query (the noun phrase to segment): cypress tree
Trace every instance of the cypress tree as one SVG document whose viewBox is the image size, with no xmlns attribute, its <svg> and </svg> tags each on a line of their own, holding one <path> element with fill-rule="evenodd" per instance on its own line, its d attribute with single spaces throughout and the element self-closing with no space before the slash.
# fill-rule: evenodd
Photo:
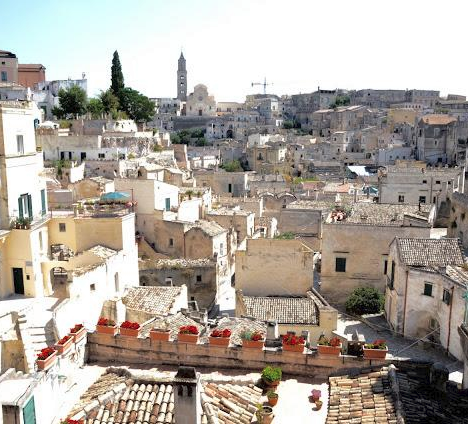
<svg viewBox="0 0 468 424">
<path fill-rule="evenodd" d="M 119 94 L 124 87 L 124 79 L 121 65 L 118 53 L 116 50 L 113 55 L 111 70 L 111 89 L 114 94 L 119 98 Z"/>
</svg>

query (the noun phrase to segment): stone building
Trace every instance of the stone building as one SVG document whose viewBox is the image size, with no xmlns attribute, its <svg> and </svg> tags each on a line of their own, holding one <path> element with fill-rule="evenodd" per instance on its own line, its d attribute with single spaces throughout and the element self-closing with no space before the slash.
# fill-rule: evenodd
<svg viewBox="0 0 468 424">
<path fill-rule="evenodd" d="M 189 302 L 196 302 L 198 308 L 209 309 L 216 302 L 218 294 L 218 288 L 221 283 L 218 271 L 218 263 L 212 258 L 203 258 L 201 259 L 176 259 L 146 260 L 141 262 L 139 267 L 140 277 L 140 285 L 147 287 L 151 287 L 155 286 L 160 287 L 175 287 L 186 286 L 187 298 Z"/>
<path fill-rule="evenodd" d="M 383 293 L 385 289 L 385 277 L 388 267 L 389 245 L 396 236 L 403 237 L 429 237 L 431 228 L 435 217 L 435 208 L 428 205 L 415 206 L 366 203 L 356 203 L 347 217 L 341 221 L 336 221 L 330 217 L 323 226 L 322 240 L 321 293 L 330 301 L 339 304 L 344 303 L 351 292 L 358 287 L 374 287 Z M 332 217 L 337 214 L 332 212 Z"/>
<path fill-rule="evenodd" d="M 379 203 L 392 204 L 402 203 L 403 204 L 434 204 L 439 207 L 442 200 L 444 200 L 448 192 L 453 191 L 464 192 L 464 169 L 461 167 L 450 168 L 446 167 L 429 167 L 425 164 L 421 162 L 397 161 L 396 165 L 387 166 L 385 171 L 381 172 L 378 178 L 379 196 Z"/>
<path fill-rule="evenodd" d="M 448 194 L 446 210 L 449 210 L 449 217 L 447 225 L 447 237 L 459 238 L 464 249 L 468 249 L 468 195 L 462 193 L 455 192 Z"/>
<path fill-rule="evenodd" d="M 408 337 L 430 341 L 440 345 L 460 361 L 464 359 L 463 351 L 460 338 L 457 332 L 458 328 L 464 320 L 466 303 L 464 298 L 468 288 L 468 274 L 465 268 L 465 258 L 458 239 L 401 238 L 397 237 L 391 244 L 388 259 L 385 308 L 387 320 L 394 330 Z"/>
<path fill-rule="evenodd" d="M 313 289 L 302 296 L 245 296 L 241 290 L 236 290 L 236 317 L 252 317 L 258 320 L 268 322 L 275 321 L 278 325 L 278 330 L 281 336 L 289 332 L 294 332 L 299 335 L 303 332 L 308 332 L 308 341 L 314 344 L 323 333 L 326 337 L 332 337 L 334 332 L 337 328 L 337 310 L 330 306 L 320 294 Z"/>
<path fill-rule="evenodd" d="M 314 267 L 314 252 L 299 240 L 261 239 L 247 239 L 246 250 L 236 250 L 236 288 L 242 290 L 245 296 L 265 296 L 276 295 L 280 296 L 303 295 L 312 288 Z"/>
<path fill-rule="evenodd" d="M 206 219 L 209 221 L 214 221 L 226 229 L 232 229 L 236 232 L 238 244 L 242 243 L 245 239 L 254 235 L 255 225 L 255 213 L 239 209 L 218 208 L 212 210 L 206 214 Z"/>
<path fill-rule="evenodd" d="M 206 86 L 202 84 L 199 84 L 194 87 L 194 92 L 189 95 L 186 102 L 186 116 L 197 116 L 201 117 L 212 116 L 216 116 L 216 102 L 214 96 L 208 94 L 208 90 Z"/>
<path fill-rule="evenodd" d="M 442 163 L 452 165 L 456 164 L 458 139 L 459 134 L 457 126 L 457 119 L 449 115 L 443 114 L 438 115 L 424 115 L 418 122 L 416 130 L 417 158 L 428 163 L 433 164 Z"/>
<path fill-rule="evenodd" d="M 177 99 L 182 102 L 187 100 L 187 89 L 188 91 L 187 76 L 186 61 L 182 52 L 178 60 L 177 81 Z"/>
<path fill-rule="evenodd" d="M 248 179 L 248 173 L 242 172 L 227 172 L 223 170 L 195 170 L 193 175 L 199 187 L 211 187 L 213 194 L 220 195 L 230 195 L 234 197 L 241 197 L 247 194 L 249 188 Z"/>
</svg>

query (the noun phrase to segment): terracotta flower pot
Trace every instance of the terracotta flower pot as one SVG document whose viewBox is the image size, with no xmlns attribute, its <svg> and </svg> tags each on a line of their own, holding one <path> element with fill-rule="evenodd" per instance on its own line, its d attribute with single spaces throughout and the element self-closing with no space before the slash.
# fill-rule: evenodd
<svg viewBox="0 0 468 424">
<path fill-rule="evenodd" d="M 277 403 L 279 398 L 278 397 L 278 396 L 274 397 L 268 397 L 268 402 L 270 406 L 276 406 Z"/>
<path fill-rule="evenodd" d="M 303 353 L 305 345 L 304 344 L 298 345 L 293 345 L 283 344 L 282 347 L 284 351 L 288 351 L 293 352 Z"/>
<path fill-rule="evenodd" d="M 44 360 L 36 359 L 37 369 L 45 371 L 52 367 L 55 363 L 57 358 L 57 352 L 55 352 L 52 354 Z"/>
<path fill-rule="evenodd" d="M 214 345 L 219 346 L 228 347 L 230 342 L 230 337 L 211 337 L 210 335 L 209 340 L 210 345 Z"/>
<path fill-rule="evenodd" d="M 315 402 L 316 408 L 316 410 L 320 410 L 322 408 L 323 402 L 323 401 L 318 400 Z"/>
<path fill-rule="evenodd" d="M 280 380 L 272 381 L 267 380 L 262 377 L 262 380 L 267 389 L 270 390 L 275 391 L 279 385 L 280 384 Z"/>
<path fill-rule="evenodd" d="M 71 349 L 72 345 L 74 342 L 72 337 L 63 344 L 55 344 L 54 347 L 57 352 L 57 353 L 62 355 L 66 353 Z"/>
<path fill-rule="evenodd" d="M 69 337 L 70 335 L 73 339 L 73 343 L 77 343 L 83 339 L 86 336 L 87 332 L 86 328 L 82 327 L 77 333 L 69 333 Z"/>
<path fill-rule="evenodd" d="M 319 354 L 325 355 L 338 356 L 340 355 L 342 346 L 341 343 L 339 346 L 333 347 L 335 346 L 319 345 L 317 346 Z"/>
<path fill-rule="evenodd" d="M 135 329 L 125 328 L 120 327 L 120 334 L 121 336 L 134 337 L 138 337 L 140 332 L 140 327 L 139 329 Z"/>
<path fill-rule="evenodd" d="M 182 333 L 179 333 L 178 336 L 178 342 L 194 344 L 197 344 L 198 342 L 199 335 Z"/>
<path fill-rule="evenodd" d="M 118 328 L 115 324 L 115 326 L 105 326 L 97 325 L 96 328 L 97 333 L 103 334 L 107 334 L 115 336 L 118 332 Z"/>
<path fill-rule="evenodd" d="M 385 359 L 388 352 L 388 348 L 384 349 L 371 349 L 363 348 L 364 358 L 367 359 Z"/>
<path fill-rule="evenodd" d="M 247 348 L 254 349 L 262 350 L 264 346 L 264 340 L 259 341 L 247 340 L 242 340 L 242 344 L 243 348 Z"/>
<path fill-rule="evenodd" d="M 150 339 L 154 341 L 160 341 L 169 342 L 170 338 L 170 331 L 152 330 L 150 332 Z"/>
</svg>

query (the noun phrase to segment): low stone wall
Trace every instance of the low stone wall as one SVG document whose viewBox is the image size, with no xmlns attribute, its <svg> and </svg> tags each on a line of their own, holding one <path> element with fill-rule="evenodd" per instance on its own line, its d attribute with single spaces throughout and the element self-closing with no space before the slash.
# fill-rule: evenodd
<svg viewBox="0 0 468 424">
<path fill-rule="evenodd" d="M 267 364 L 281 367 L 284 373 L 288 374 L 320 379 L 327 379 L 330 374 L 363 367 L 383 365 L 388 362 L 384 360 L 367 360 L 351 356 L 330 357 L 313 353 L 305 354 L 283 351 L 244 349 L 240 347 L 231 347 L 227 348 L 203 344 L 190 344 L 174 342 L 159 342 L 144 338 L 134 338 L 117 335 L 113 336 L 104 334 L 90 333 L 88 337 L 88 362 L 99 362 L 150 366 L 167 365 L 205 367 L 220 369 L 236 369 L 241 373 L 262 370 Z"/>
</svg>

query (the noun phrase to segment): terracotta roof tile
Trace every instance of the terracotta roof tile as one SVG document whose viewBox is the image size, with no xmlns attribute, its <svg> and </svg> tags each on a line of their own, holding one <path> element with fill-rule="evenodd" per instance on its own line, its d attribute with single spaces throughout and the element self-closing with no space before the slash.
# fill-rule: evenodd
<svg viewBox="0 0 468 424">
<path fill-rule="evenodd" d="M 410 238 L 395 238 L 401 259 L 405 265 L 412 266 L 422 266 L 441 267 L 449 265 L 462 266 L 464 263 L 464 256 L 458 240 L 454 238 L 448 239 L 411 238 Z"/>
</svg>

